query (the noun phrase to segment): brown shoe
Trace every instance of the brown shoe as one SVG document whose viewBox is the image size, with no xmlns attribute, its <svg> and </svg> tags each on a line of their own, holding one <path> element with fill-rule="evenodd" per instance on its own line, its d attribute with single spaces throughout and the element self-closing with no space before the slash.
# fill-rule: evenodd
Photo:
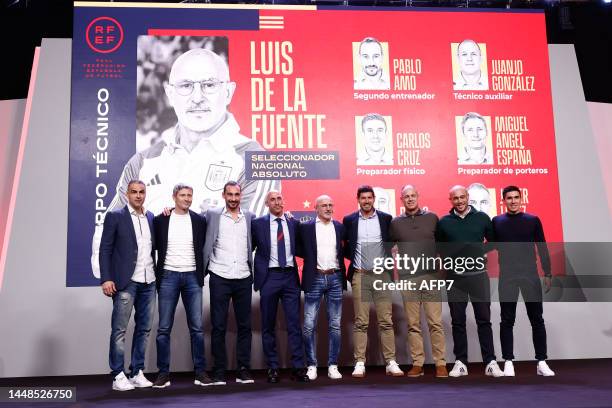
<svg viewBox="0 0 612 408">
<path fill-rule="evenodd" d="M 441 366 L 436 366 L 435 375 L 436 378 L 446 378 L 449 376 L 448 373 L 446 366 L 447 365 L 439 365 Z"/>
<path fill-rule="evenodd" d="M 422 366 L 419 366 L 413 365 L 411 369 L 407 372 L 406 376 L 416 378 L 414 377 L 419 377 L 424 375 L 424 372 Z"/>
</svg>

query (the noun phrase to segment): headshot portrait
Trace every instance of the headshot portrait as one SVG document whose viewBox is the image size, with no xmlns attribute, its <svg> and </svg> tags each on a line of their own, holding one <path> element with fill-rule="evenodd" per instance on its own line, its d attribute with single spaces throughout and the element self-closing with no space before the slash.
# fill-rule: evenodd
<svg viewBox="0 0 612 408">
<path fill-rule="evenodd" d="M 355 125 L 357 156 L 357 165 L 394 165 L 392 139 L 391 120 L 391 116 L 383 116 L 377 113 L 369 113 L 364 116 L 357 116 L 355 119 Z"/>
<path fill-rule="evenodd" d="M 474 207 L 476 210 L 481 211 L 489 215 L 489 217 L 497 216 L 495 199 L 496 195 L 494 188 L 488 188 L 484 185 L 480 183 L 472 183 L 467 187 L 468 195 L 468 204 Z"/>
<path fill-rule="evenodd" d="M 453 90 L 488 90 L 488 82 L 486 50 L 486 44 L 477 42 L 471 39 L 466 39 L 459 43 L 451 43 L 452 64 L 453 76 Z"/>
<path fill-rule="evenodd" d="M 475 112 L 469 112 L 462 116 L 455 117 L 456 139 L 457 143 L 458 161 L 458 165 L 490 165 L 494 163 L 492 148 L 492 136 L 490 132 L 490 117 L 481 115 Z"/>
<path fill-rule="evenodd" d="M 396 210 L 395 189 L 388 189 L 378 186 L 373 187 L 375 197 L 375 201 L 374 205 L 375 209 L 385 212 L 393 216 L 397 216 Z"/>
<path fill-rule="evenodd" d="M 354 90 L 390 90 L 388 47 L 387 42 L 381 42 L 372 37 L 367 37 L 360 42 L 356 42 L 352 43 L 353 49 L 353 66 Z"/>
</svg>

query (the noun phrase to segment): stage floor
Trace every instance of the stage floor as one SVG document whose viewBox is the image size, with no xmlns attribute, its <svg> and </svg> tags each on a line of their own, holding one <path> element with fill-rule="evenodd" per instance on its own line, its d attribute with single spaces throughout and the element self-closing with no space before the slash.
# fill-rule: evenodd
<svg viewBox="0 0 612 408">
<path fill-rule="evenodd" d="M 549 365 L 557 373 L 555 377 L 536 376 L 536 362 L 515 362 L 516 377 L 497 378 L 485 377 L 483 364 L 469 364 L 469 377 L 440 379 L 433 378 L 433 366 L 426 366 L 426 375 L 420 378 L 394 377 L 385 376 L 384 367 L 369 367 L 365 379 L 351 379 L 351 367 L 340 368 L 345 378 L 334 382 L 326 377 L 326 369 L 319 369 L 319 379 L 307 384 L 298 384 L 289 380 L 289 370 L 282 370 L 280 384 L 267 384 L 264 370 L 254 371 L 255 384 L 236 384 L 233 375 L 227 375 L 228 385 L 203 387 L 193 385 L 193 375 L 189 373 L 177 373 L 171 375 L 172 386 L 165 389 L 147 389 L 124 392 L 111 391 L 110 375 L 0 379 L 0 386 L 76 386 L 77 403 L 67 404 L 29 403 L 6 403 L 1 406 L 61 407 L 65 406 L 84 407 L 96 406 L 121 407 L 191 407 L 202 406 L 225 407 L 290 408 L 325 407 L 376 408 L 382 405 L 386 408 L 399 407 L 510 407 L 514 408 L 541 407 L 612 407 L 612 359 L 549 361 Z M 149 373 L 147 378 L 154 380 L 154 373 Z"/>
</svg>

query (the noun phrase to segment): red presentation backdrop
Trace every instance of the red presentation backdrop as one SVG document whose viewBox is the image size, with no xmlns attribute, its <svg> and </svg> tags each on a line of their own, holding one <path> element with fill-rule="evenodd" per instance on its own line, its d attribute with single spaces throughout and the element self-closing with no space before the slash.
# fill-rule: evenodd
<svg viewBox="0 0 612 408">
<path fill-rule="evenodd" d="M 544 13 L 457 12 L 421 11 L 417 12 L 324 10 L 310 11 L 260 10 L 260 16 L 274 16 L 275 29 L 264 29 L 261 22 L 259 31 L 149 30 L 152 35 L 223 35 L 229 38 L 229 61 L 231 77 L 238 85 L 230 108 L 241 125 L 243 134 L 250 135 L 269 151 L 338 151 L 340 155 L 340 178 L 331 180 L 283 180 L 282 187 L 288 210 L 313 212 L 315 196 L 326 193 L 335 198 L 337 219 L 356 209 L 355 191 L 359 184 L 368 184 L 387 189 L 389 211 L 397 215 L 402 211 L 400 187 L 408 182 L 418 187 L 421 205 L 441 215 L 449 211 L 448 189 L 455 184 L 481 183 L 491 192 L 489 215 L 502 213 L 501 188 L 513 183 L 523 189 L 526 210 L 541 216 L 548 241 L 562 241 L 562 231 Z M 360 118 L 369 113 L 378 113 L 387 119 L 387 129 L 393 165 L 357 165 L 361 136 Z M 468 111 L 485 116 L 493 163 L 475 164 L 458 164 L 462 140 L 460 121 Z M 457 44 L 468 38 L 478 43 L 482 53 L 482 74 L 488 84 L 487 90 L 453 90 L 453 65 Z M 373 37 L 383 44 L 383 76 L 389 76 L 389 90 L 354 90 L 360 67 L 358 45 L 365 37 Z M 291 131 L 296 127 L 303 127 L 301 132 Z"/>
</svg>

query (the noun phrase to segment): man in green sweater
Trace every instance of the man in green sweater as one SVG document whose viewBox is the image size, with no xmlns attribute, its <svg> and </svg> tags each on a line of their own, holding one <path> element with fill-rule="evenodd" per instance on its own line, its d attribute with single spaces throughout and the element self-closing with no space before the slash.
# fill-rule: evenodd
<svg viewBox="0 0 612 408">
<path fill-rule="evenodd" d="M 477 326 L 482 358 L 486 365 L 485 372 L 486 376 L 501 377 L 503 373 L 496 361 L 490 317 L 490 282 L 487 274 L 484 241 L 493 242 L 492 224 L 488 215 L 468 205 L 469 197 L 467 190 L 464 186 L 456 185 L 449 190 L 449 199 L 452 205 L 450 212 L 439 220 L 436 232 L 436 241 L 443 243 L 438 247 L 445 260 L 452 260 L 453 268 L 447 271 L 447 279 L 455 280 L 448 292 L 448 300 L 452 323 L 452 331 L 454 344 L 455 364 L 449 375 L 454 378 L 467 375 L 468 342 L 466 328 L 466 310 L 468 302 L 471 302 Z"/>
</svg>

